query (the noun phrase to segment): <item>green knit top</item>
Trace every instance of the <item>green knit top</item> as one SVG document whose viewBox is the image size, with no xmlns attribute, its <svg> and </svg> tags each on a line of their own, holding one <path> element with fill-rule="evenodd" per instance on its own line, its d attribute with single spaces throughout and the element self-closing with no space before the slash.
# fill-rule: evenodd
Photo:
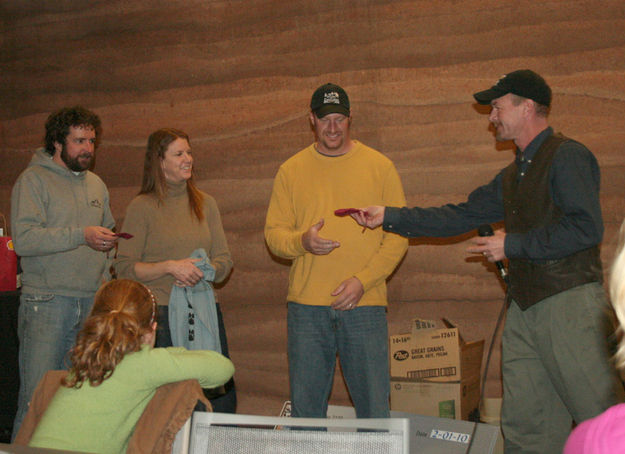
<svg viewBox="0 0 625 454">
<path fill-rule="evenodd" d="M 51 401 L 31 439 L 30 446 L 85 452 L 118 454 L 124 452 L 136 424 L 158 387 L 164 384 L 195 378 L 204 389 L 220 386 L 230 379 L 234 372 L 234 366 L 230 360 L 213 351 L 196 350 L 190 351 L 183 348 L 153 348 L 144 344 L 140 351 L 128 354 L 118 365 L 111 376 L 98 386 L 92 386 L 87 382 L 79 388 L 68 388 L 61 386 Z"/>
</svg>

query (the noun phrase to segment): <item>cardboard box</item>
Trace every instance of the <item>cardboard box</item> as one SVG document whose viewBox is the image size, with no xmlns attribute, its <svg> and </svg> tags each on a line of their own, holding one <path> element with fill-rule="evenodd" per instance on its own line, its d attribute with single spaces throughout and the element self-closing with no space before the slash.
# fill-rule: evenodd
<svg viewBox="0 0 625 454">
<path fill-rule="evenodd" d="M 462 339 L 458 329 L 446 320 L 443 320 L 445 327 L 440 329 L 434 321 L 416 319 L 411 320 L 412 330 L 411 334 L 390 335 L 390 371 L 391 377 L 440 382 L 460 381 L 462 377 L 479 376 L 481 365 L 484 340 L 467 343 Z"/>
<path fill-rule="evenodd" d="M 463 380 L 459 382 L 437 382 L 417 381 L 399 378 L 391 378 L 391 388 L 390 392 L 391 410 L 411 413 L 442 418 L 469 420 L 469 415 L 479 406 L 480 382 L 479 376 Z"/>
<path fill-rule="evenodd" d="M 466 419 L 479 403 L 481 364 L 484 344 L 483 340 L 468 343 L 463 340 L 458 329 L 445 319 L 442 325 L 430 320 L 414 319 L 411 322 L 411 334 L 390 335 L 391 409 L 431 416 L 459 419 Z"/>
</svg>

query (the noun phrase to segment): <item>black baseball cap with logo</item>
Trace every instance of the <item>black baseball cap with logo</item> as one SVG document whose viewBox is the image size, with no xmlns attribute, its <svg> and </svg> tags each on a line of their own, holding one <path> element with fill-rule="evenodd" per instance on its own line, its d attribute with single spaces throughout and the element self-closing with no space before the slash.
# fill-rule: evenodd
<svg viewBox="0 0 625 454">
<path fill-rule="evenodd" d="M 475 99 L 479 104 L 488 105 L 495 99 L 510 93 L 526 98 L 531 99 L 537 103 L 548 107 L 550 106 L 552 95 L 551 89 L 543 78 L 538 74 L 528 69 L 524 69 L 511 72 L 500 78 L 496 84 L 489 89 L 478 92 L 473 95 Z"/>
<path fill-rule="evenodd" d="M 350 103 L 346 92 L 339 86 L 331 83 L 327 83 L 316 89 L 312 96 L 310 104 L 311 111 L 319 118 L 321 118 L 331 113 L 339 113 L 349 117 L 350 113 Z"/>
</svg>

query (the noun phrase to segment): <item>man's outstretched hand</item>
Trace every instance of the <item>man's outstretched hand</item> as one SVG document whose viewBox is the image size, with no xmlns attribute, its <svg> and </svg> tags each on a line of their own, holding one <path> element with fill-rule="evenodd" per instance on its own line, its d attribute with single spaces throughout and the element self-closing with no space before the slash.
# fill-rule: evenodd
<svg viewBox="0 0 625 454">
<path fill-rule="evenodd" d="M 319 235 L 319 233 L 324 224 L 324 219 L 320 219 L 317 223 L 311 226 L 302 236 L 302 244 L 305 249 L 315 255 L 326 255 L 336 248 L 340 246 L 340 243 L 336 241 L 323 238 Z"/>
<path fill-rule="evenodd" d="M 367 228 L 373 229 L 379 226 L 383 223 L 385 211 L 385 206 L 370 206 L 368 207 L 359 209 L 359 212 L 351 213 L 350 215 L 357 223 L 364 227 L 369 227 Z"/>
</svg>

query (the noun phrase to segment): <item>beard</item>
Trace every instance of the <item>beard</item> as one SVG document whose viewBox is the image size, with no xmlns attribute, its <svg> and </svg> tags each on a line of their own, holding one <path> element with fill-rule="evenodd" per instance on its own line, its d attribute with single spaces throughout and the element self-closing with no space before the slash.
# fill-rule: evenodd
<svg viewBox="0 0 625 454">
<path fill-rule="evenodd" d="M 61 158 L 67 167 L 72 171 L 77 172 L 81 172 L 86 170 L 90 168 L 94 157 L 90 154 L 82 154 L 70 159 L 65 146 L 62 147 L 61 154 Z"/>
</svg>

